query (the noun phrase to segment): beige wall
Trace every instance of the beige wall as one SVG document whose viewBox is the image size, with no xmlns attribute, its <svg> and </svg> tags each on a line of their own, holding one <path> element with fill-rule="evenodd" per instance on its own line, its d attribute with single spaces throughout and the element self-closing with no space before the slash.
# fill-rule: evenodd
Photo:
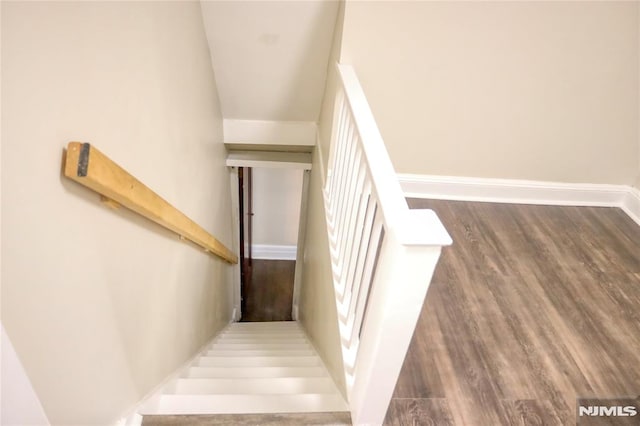
<svg viewBox="0 0 640 426">
<path fill-rule="evenodd" d="M 324 157 L 323 159 L 325 171 L 328 165 L 331 137 L 331 133 L 336 91 L 338 83 L 338 77 L 336 69 L 336 63 L 340 62 L 345 8 L 345 1 L 340 0 L 333 37 L 333 42 L 328 63 L 327 78 L 323 100 L 320 113 L 318 126 L 319 140 Z"/>
<path fill-rule="evenodd" d="M 336 307 L 333 286 L 331 263 L 327 230 L 326 226 L 322 190 L 322 172 L 321 163 L 322 159 L 316 147 L 311 175 L 309 190 L 307 224 L 302 282 L 299 299 L 299 319 L 307 334 L 322 358 L 326 366 L 341 392 L 346 396 L 346 391 Z"/>
<path fill-rule="evenodd" d="M 398 172 L 443 175 L 527 179 L 567 182 L 633 184 L 638 172 L 638 2 L 347 2 L 341 60 L 355 67 Z"/>
<path fill-rule="evenodd" d="M 253 168 L 253 232 L 252 239 L 253 244 L 263 245 L 296 246 L 297 242 L 300 213 L 302 186 L 302 170 L 269 168 Z"/>
<path fill-rule="evenodd" d="M 229 181 L 223 162 L 221 114 L 198 2 L 42 2 L 2 3 L 2 321 L 52 424 L 110 424 L 191 356 L 231 318 L 229 266 L 178 240 L 176 236 L 126 211 L 113 211 L 101 206 L 96 195 L 60 176 L 63 147 L 71 140 L 91 142 L 227 244 L 231 242 L 231 217 Z"/>
</svg>

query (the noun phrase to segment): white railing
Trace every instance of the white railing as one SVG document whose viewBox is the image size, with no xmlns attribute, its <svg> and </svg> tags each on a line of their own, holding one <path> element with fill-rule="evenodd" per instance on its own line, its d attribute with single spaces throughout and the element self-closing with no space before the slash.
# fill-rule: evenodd
<svg viewBox="0 0 640 426">
<path fill-rule="evenodd" d="M 434 212 L 430 210 L 409 210 L 380 133 L 353 68 L 346 65 L 337 65 L 341 83 L 338 87 L 334 112 L 333 130 L 324 196 L 333 270 L 333 275 L 349 401 L 354 424 L 382 424 L 442 247 L 451 244 L 451 238 Z"/>
</svg>

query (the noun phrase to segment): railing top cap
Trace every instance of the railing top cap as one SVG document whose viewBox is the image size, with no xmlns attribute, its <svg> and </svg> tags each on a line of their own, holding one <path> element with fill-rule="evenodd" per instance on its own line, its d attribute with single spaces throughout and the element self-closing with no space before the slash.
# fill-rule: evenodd
<svg viewBox="0 0 640 426">
<path fill-rule="evenodd" d="M 435 212 L 429 209 L 406 210 L 405 219 L 395 230 L 397 237 L 402 244 L 409 246 L 447 246 L 452 244 L 452 240 L 449 234 Z"/>
</svg>

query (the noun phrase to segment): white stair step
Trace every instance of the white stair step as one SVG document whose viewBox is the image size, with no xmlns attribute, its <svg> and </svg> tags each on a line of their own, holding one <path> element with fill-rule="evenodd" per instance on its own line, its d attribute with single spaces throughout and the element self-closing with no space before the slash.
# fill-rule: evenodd
<svg viewBox="0 0 640 426">
<path fill-rule="evenodd" d="M 156 403 L 144 408 L 139 412 L 143 415 L 152 415 L 204 414 L 281 413 L 310 412 L 325 412 L 348 411 L 348 407 L 341 395 L 337 394 L 300 394 L 298 395 L 162 395 Z"/>
<path fill-rule="evenodd" d="M 275 325 L 277 326 L 264 327 L 256 326 L 258 327 L 252 326 L 245 327 L 239 326 L 230 326 L 223 330 L 223 332 L 242 333 L 292 333 L 301 332 L 302 328 L 297 325 L 288 326 L 284 325 Z"/>
<path fill-rule="evenodd" d="M 219 336 L 216 340 L 216 342 L 267 342 L 271 341 L 278 342 L 301 342 L 306 343 L 307 339 L 303 335 L 297 336 L 288 336 L 262 335 L 264 336 L 256 335 L 249 336 L 235 335 L 225 335 Z"/>
<path fill-rule="evenodd" d="M 182 394 L 301 394 L 308 393 L 323 394 L 336 393 L 336 388 L 332 381 L 327 377 L 284 377 L 282 378 L 236 378 L 202 379 L 180 379 L 165 393 Z"/>
<path fill-rule="evenodd" d="M 319 358 L 315 355 L 311 356 L 281 357 L 261 357 L 257 356 L 241 357 L 227 357 L 223 356 L 213 357 L 206 356 L 200 357 L 197 361 L 197 366 L 208 367 L 265 367 L 308 366 L 315 366 L 320 365 Z"/>
<path fill-rule="evenodd" d="M 209 351 L 220 350 L 231 350 L 235 351 L 248 350 L 269 350 L 273 349 L 278 350 L 297 350 L 314 349 L 307 343 L 270 343 L 215 343 L 209 347 Z"/>
<path fill-rule="evenodd" d="M 221 333 L 218 337 L 218 339 L 227 338 L 268 338 L 287 339 L 291 338 L 298 339 L 306 339 L 304 332 L 297 332 L 281 333 L 247 333 L 249 332 L 241 333 L 229 332 Z"/>
<path fill-rule="evenodd" d="M 234 323 L 213 340 L 206 351 L 183 374 L 155 396 L 140 410 L 139 414 L 201 414 L 239 414 L 325 412 L 348 411 L 348 406 L 325 369 L 320 358 L 299 325 L 293 321 L 272 323 Z"/>
<path fill-rule="evenodd" d="M 300 326 L 294 321 L 277 321 L 275 322 L 237 322 L 230 324 L 227 328 L 227 330 L 267 330 L 300 329 Z"/>
<path fill-rule="evenodd" d="M 301 333 L 302 333 L 302 329 L 297 326 L 294 327 L 288 327 L 266 328 L 263 329 L 259 328 L 231 328 L 229 327 L 224 330 L 223 329 L 223 333 L 251 334 L 260 334 L 264 333 L 275 334 Z"/>
<path fill-rule="evenodd" d="M 292 332 L 280 333 L 275 333 L 271 332 L 267 333 L 260 333 L 238 332 L 225 332 L 220 334 L 218 338 L 243 338 L 247 339 L 252 338 L 269 338 L 288 339 L 292 338 L 296 339 L 304 339 L 305 337 L 304 333 L 300 331 L 290 331 Z"/>
<path fill-rule="evenodd" d="M 276 340 L 272 339 L 266 340 L 265 339 L 261 340 L 251 339 L 253 340 L 239 339 L 227 339 L 223 340 L 219 340 L 214 343 L 214 345 L 263 345 L 277 345 L 281 346 L 290 345 L 310 345 L 307 341 L 301 339 L 299 340 Z M 210 347 L 213 348 L 213 345 Z"/>
<path fill-rule="evenodd" d="M 275 340 L 242 340 L 231 339 L 227 340 L 218 340 L 214 342 L 210 345 L 210 349 L 213 349 L 215 347 L 239 347 L 239 345 L 250 345 L 262 347 L 273 346 L 281 347 L 286 348 L 291 348 L 296 346 L 300 346 L 308 348 L 313 348 L 308 341 L 304 340 L 283 341 Z"/>
<path fill-rule="evenodd" d="M 189 369 L 184 377 L 191 378 L 255 378 L 278 377 L 323 377 L 327 374 L 323 367 L 319 366 L 307 367 L 211 367 L 200 367 L 196 366 Z"/>
<path fill-rule="evenodd" d="M 308 344 L 308 341 L 304 338 L 240 338 L 233 336 L 235 337 L 222 337 L 217 339 L 215 343 L 226 344 Z"/>
<path fill-rule="evenodd" d="M 204 356 L 211 357 L 248 357 L 252 356 L 254 357 L 261 356 L 270 357 L 285 356 L 283 357 L 292 356 L 315 356 L 315 352 L 311 348 L 295 349 L 280 349 L 282 348 L 274 349 L 265 349 L 243 350 L 224 349 L 216 348 L 207 352 Z"/>
</svg>

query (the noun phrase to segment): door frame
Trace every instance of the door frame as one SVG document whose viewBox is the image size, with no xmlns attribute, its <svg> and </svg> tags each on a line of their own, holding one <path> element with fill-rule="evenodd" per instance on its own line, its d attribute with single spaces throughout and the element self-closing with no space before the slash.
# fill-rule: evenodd
<svg viewBox="0 0 640 426">
<path fill-rule="evenodd" d="M 239 226 L 240 222 L 239 209 L 239 192 L 238 171 L 238 167 L 229 167 L 229 171 L 231 192 L 232 216 L 232 229 L 234 250 L 239 254 L 240 248 L 240 231 Z M 232 266 L 233 271 L 232 274 L 233 289 L 232 302 L 233 306 L 232 321 L 236 322 L 240 321 L 242 313 L 241 308 L 241 263 L 240 261 Z"/>
<path fill-rule="evenodd" d="M 261 167 L 278 168 L 293 168 L 300 169 L 303 173 L 303 178 L 301 198 L 301 203 L 298 232 L 298 238 L 296 250 L 296 260 L 294 276 L 294 284 L 292 302 L 292 318 L 294 321 L 298 320 L 299 306 L 299 296 L 302 278 L 304 257 L 304 253 L 307 225 L 307 215 L 309 186 L 311 173 L 311 165 L 305 165 L 301 164 L 300 167 L 292 167 L 291 163 L 284 163 L 279 166 L 277 162 L 272 162 Z M 238 176 L 238 168 L 240 165 L 229 166 L 233 223 L 232 227 L 234 246 L 237 251 L 240 247 L 239 187 Z M 241 302 L 242 298 L 241 287 L 241 264 L 233 265 L 233 304 L 234 308 L 232 317 L 234 322 L 240 321 L 242 314 Z M 260 167 L 262 166 L 251 163 L 245 167 Z"/>
</svg>

